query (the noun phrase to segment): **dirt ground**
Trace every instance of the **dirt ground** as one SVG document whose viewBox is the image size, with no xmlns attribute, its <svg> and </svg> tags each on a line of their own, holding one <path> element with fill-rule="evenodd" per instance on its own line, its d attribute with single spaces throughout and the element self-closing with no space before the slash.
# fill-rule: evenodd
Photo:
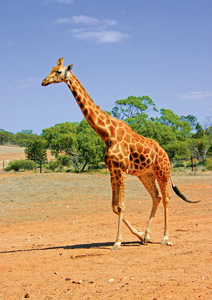
<svg viewBox="0 0 212 300">
<path fill-rule="evenodd" d="M 211 224 L 212 176 L 206 173 L 202 176 L 173 176 L 174 181 L 183 193 L 193 200 L 203 200 L 198 204 L 190 204 L 183 201 L 174 194 L 170 186 L 170 213 L 169 222 L 171 247 L 159 245 L 163 234 L 163 206 L 160 204 L 152 229 L 152 242 L 145 245 L 140 244 L 136 237 L 131 234 L 127 228 L 123 226 L 123 240 L 122 249 L 115 251 L 110 250 L 115 240 L 117 228 L 117 216 L 111 211 L 111 191 L 109 174 L 73 174 L 67 173 L 43 174 L 22 172 L 18 173 L 7 173 L 0 170 L 0 299 L 4 300 L 29 298 L 34 299 L 147 299 L 212 299 Z M 144 231 L 151 209 L 151 199 L 136 177 L 128 176 L 126 192 L 126 216 L 135 227 Z"/>
</svg>

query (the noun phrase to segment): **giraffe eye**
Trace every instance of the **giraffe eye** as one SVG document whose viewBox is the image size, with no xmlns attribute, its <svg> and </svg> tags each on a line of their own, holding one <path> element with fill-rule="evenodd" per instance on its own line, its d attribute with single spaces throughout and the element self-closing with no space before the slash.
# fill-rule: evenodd
<svg viewBox="0 0 212 300">
<path fill-rule="evenodd" d="M 58 71 L 55 73 L 60 74 L 62 73 L 62 71 Z"/>
</svg>

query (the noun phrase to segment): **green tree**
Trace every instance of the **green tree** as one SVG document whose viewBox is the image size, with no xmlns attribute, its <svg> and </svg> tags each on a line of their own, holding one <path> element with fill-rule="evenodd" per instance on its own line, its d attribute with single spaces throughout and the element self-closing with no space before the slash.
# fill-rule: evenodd
<svg viewBox="0 0 212 300">
<path fill-rule="evenodd" d="M 57 157 L 60 153 L 64 152 L 68 155 L 72 155 L 73 151 L 74 153 L 76 149 L 76 135 L 78 123 L 73 123 L 68 122 L 64 123 L 61 123 L 49 128 L 43 130 L 42 132 L 42 136 L 47 142 L 48 146 L 51 150 L 52 154 L 56 156 Z"/>
<path fill-rule="evenodd" d="M 212 126 L 210 126 L 204 131 L 202 131 L 202 126 L 201 129 L 201 134 L 199 134 L 200 132 L 195 135 L 193 139 L 191 139 L 189 147 L 193 156 L 197 157 L 200 162 L 201 163 L 205 162 L 207 157 L 207 156 L 211 156 L 212 144 Z"/>
<path fill-rule="evenodd" d="M 22 130 L 21 133 L 24 133 L 26 135 L 32 135 L 33 134 L 33 130 L 26 129 L 28 130 Z"/>
<path fill-rule="evenodd" d="M 91 127 L 85 118 L 79 125 L 77 129 L 77 138 L 78 158 L 78 162 L 82 164 L 82 168 L 81 171 L 83 171 L 88 164 L 91 165 L 96 165 L 96 166 L 103 161 L 104 156 L 105 152 L 105 145 L 103 141 Z"/>
<path fill-rule="evenodd" d="M 68 122 L 64 123 L 61 123 L 49 128 L 43 130 L 42 132 L 42 136 L 47 142 L 48 148 L 50 148 L 53 155 L 55 155 L 56 159 L 59 159 L 60 154 L 65 154 L 68 158 L 70 162 L 69 164 L 73 163 L 74 166 L 78 169 L 79 167 L 77 161 L 77 143 L 76 139 L 77 129 L 79 123 L 73 123 Z"/>
<path fill-rule="evenodd" d="M 53 127 L 49 128 L 43 130 L 42 135 L 47 142 L 54 156 L 55 155 L 59 165 L 63 164 L 67 165 L 67 157 L 69 160 L 69 165 L 72 165 L 75 169 L 79 171 L 83 171 L 87 165 L 98 165 L 98 163 L 103 161 L 105 146 L 103 142 L 96 133 L 91 127 L 85 119 L 78 123 L 64 123 L 58 124 Z"/>
<path fill-rule="evenodd" d="M 29 143 L 33 141 L 37 140 L 38 136 L 31 133 L 30 133 L 31 131 L 24 130 L 21 132 L 19 132 L 14 135 L 14 138 L 15 144 L 21 146 L 19 147 L 24 147 L 28 146 Z M 28 132 L 27 134 L 24 132 Z"/>
<path fill-rule="evenodd" d="M 14 134 L 9 132 L 2 129 L 0 129 L 0 145 L 10 144 L 14 144 Z"/>
<path fill-rule="evenodd" d="M 28 159 L 33 161 L 39 163 L 40 167 L 40 174 L 42 171 L 42 165 L 47 159 L 47 154 L 46 149 L 47 151 L 47 145 L 46 141 L 40 138 L 39 139 L 32 141 L 31 140 L 25 150 L 26 155 Z"/>
<path fill-rule="evenodd" d="M 157 118 L 157 121 L 162 124 L 166 126 L 170 127 L 175 134 L 178 140 L 183 141 L 188 137 L 191 136 L 192 127 L 191 126 L 189 121 L 187 120 L 191 117 L 181 117 L 175 114 L 172 110 L 168 109 L 161 109 L 160 111 L 161 115 L 160 118 Z"/>
<path fill-rule="evenodd" d="M 112 110 L 111 114 L 115 117 L 122 120 L 126 120 L 127 118 L 131 118 L 136 116 L 140 114 L 145 114 L 147 118 L 148 117 L 147 112 L 151 111 L 149 110 L 157 111 L 155 104 L 152 99 L 148 96 L 144 96 L 140 97 L 131 96 L 125 99 L 118 100 L 114 103 L 118 104 Z"/>
</svg>

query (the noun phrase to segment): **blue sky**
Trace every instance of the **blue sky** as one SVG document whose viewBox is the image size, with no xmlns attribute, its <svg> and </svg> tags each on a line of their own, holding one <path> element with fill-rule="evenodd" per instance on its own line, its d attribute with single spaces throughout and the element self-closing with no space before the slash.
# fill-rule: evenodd
<svg viewBox="0 0 212 300">
<path fill-rule="evenodd" d="M 212 115 L 212 0 L 206 0 L 28 0 L 2 0 L 0 8 L 0 22 L 1 26 L 0 37 L 0 63 L 1 67 L 0 78 L 0 128 L 16 133 L 24 129 L 32 129 L 34 133 L 40 134 L 42 130 L 58 123 L 81 121 L 83 116 L 71 93 L 64 83 L 42 87 L 41 82 L 50 71 L 60 57 L 64 57 L 64 65 L 73 64 L 73 72 L 79 79 L 95 102 L 104 110 L 112 111 L 116 100 L 124 99 L 131 95 L 138 96 L 148 95 L 152 98 L 158 109 L 165 108 L 170 109 L 180 116 L 193 114 L 203 125 L 208 117 Z"/>
</svg>

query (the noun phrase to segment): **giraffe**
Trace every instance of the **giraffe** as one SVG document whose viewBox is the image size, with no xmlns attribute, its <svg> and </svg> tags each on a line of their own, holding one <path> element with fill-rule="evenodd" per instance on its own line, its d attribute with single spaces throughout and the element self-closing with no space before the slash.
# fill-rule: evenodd
<svg viewBox="0 0 212 300">
<path fill-rule="evenodd" d="M 124 222 L 131 232 L 143 243 L 149 242 L 151 238 L 151 225 L 156 213 L 159 204 L 162 200 L 164 208 L 164 232 L 161 244 L 163 245 L 168 243 L 169 234 L 168 227 L 168 218 L 169 196 L 168 187 L 169 179 L 171 179 L 172 187 L 177 195 L 187 202 L 193 202 L 185 198 L 173 183 L 170 171 L 170 162 L 167 154 L 163 148 L 155 141 L 146 137 L 141 136 L 134 132 L 126 123 L 111 116 L 98 107 L 88 94 L 83 86 L 72 72 L 73 64 L 66 67 L 63 64 L 63 58 L 60 58 L 52 70 L 42 82 L 42 86 L 46 86 L 55 83 L 65 82 L 71 91 L 85 117 L 90 125 L 102 139 L 106 145 L 106 151 L 104 159 L 105 164 L 110 172 L 112 192 L 112 211 L 118 215 L 118 225 L 117 236 L 113 248 L 115 250 L 121 248 L 122 238 L 122 225 Z M 152 199 L 152 208 L 147 226 L 145 232 L 140 232 L 133 227 L 124 215 L 125 206 L 124 203 L 124 198 L 126 182 L 126 174 L 137 176 L 146 189 L 149 193 Z M 159 188 L 155 185 L 157 180 Z"/>
</svg>

